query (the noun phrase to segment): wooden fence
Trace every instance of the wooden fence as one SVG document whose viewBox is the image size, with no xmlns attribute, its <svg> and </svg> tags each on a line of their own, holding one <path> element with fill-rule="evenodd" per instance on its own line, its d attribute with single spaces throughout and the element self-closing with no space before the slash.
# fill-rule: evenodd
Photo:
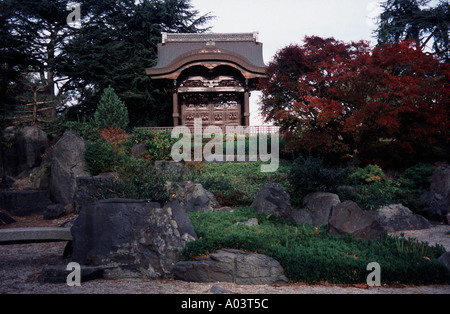
<svg viewBox="0 0 450 314">
<path fill-rule="evenodd" d="M 250 126 L 248 127 L 244 127 L 244 133 L 250 135 L 266 134 L 269 135 L 279 133 L 280 128 L 275 126 Z M 154 131 L 167 131 L 171 132 L 174 128 L 175 127 L 142 127 L 141 129 L 145 130 Z M 223 134 L 227 134 L 227 127 L 223 126 L 225 127 L 220 127 L 222 128 L 222 132 Z M 193 127 L 190 127 L 191 134 L 195 132 L 194 131 Z M 203 130 L 204 132 L 207 127 L 208 126 L 203 126 Z"/>
</svg>

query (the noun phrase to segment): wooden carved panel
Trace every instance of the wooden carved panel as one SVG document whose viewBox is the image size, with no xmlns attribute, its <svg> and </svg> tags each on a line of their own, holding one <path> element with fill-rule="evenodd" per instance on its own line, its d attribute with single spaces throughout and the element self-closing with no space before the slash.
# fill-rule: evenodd
<svg viewBox="0 0 450 314">
<path fill-rule="evenodd" d="M 239 94 L 228 93 L 226 94 L 187 94 L 182 96 L 182 119 L 183 125 L 190 126 L 194 126 L 194 120 L 199 118 L 202 119 L 203 126 L 213 125 L 222 126 L 228 126 L 226 125 L 235 126 L 240 125 L 241 117 L 241 106 Z"/>
</svg>

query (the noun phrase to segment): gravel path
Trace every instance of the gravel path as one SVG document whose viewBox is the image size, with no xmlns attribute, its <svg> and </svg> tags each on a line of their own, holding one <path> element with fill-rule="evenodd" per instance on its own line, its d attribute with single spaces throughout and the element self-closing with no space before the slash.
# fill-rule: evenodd
<svg viewBox="0 0 450 314">
<path fill-rule="evenodd" d="M 395 286 L 385 286 L 377 288 L 369 288 L 365 285 L 316 285 L 298 284 L 251 286 L 242 286 L 229 283 L 201 284 L 170 280 L 159 280 L 155 281 L 143 280 L 98 280 L 84 283 L 79 287 L 70 287 L 65 284 L 51 284 L 39 285 L 38 278 L 45 264 L 56 264 L 61 261 L 65 243 L 43 243 L 39 244 L 29 244 L 0 246 L 0 294 L 207 294 L 211 293 L 212 286 L 218 285 L 234 294 L 450 294 L 450 285 L 414 286 L 399 285 Z M 416 231 L 403 232 L 406 237 L 413 237 L 432 243 L 440 243 L 450 251 L 450 238 L 446 233 L 450 230 L 450 226 L 437 226 L 431 229 Z M 7 227 L 12 228 L 38 226 L 57 226 L 65 220 L 57 220 L 49 222 L 43 222 L 39 216 L 25 219 L 19 219 L 18 223 Z"/>
</svg>

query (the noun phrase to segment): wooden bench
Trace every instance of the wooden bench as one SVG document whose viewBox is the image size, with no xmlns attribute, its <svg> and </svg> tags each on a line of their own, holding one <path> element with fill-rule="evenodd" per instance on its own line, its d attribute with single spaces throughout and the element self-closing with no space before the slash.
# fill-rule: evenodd
<svg viewBox="0 0 450 314">
<path fill-rule="evenodd" d="M 72 241 L 72 236 L 70 228 L 15 228 L 11 229 L 0 229 L 0 245 L 17 244 L 35 243 L 52 242 L 63 242 Z"/>
</svg>

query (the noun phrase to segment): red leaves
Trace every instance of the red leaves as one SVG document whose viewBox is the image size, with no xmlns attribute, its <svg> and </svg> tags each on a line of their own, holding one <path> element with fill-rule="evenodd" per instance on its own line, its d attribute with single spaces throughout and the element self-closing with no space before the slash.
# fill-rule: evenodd
<svg viewBox="0 0 450 314">
<path fill-rule="evenodd" d="M 419 142 L 436 143 L 436 136 L 445 139 L 449 137 L 450 111 L 450 95 L 449 88 L 450 66 L 423 52 L 411 41 L 386 45 L 381 48 L 370 49 L 365 42 L 345 44 L 332 38 L 306 37 L 304 46 L 290 46 L 280 51 L 270 65 L 267 78 L 262 80 L 261 87 L 263 94 L 263 112 L 286 129 L 302 130 L 300 141 L 308 150 L 317 147 L 317 143 L 321 143 L 323 151 L 333 150 L 340 145 L 348 148 L 350 155 L 355 151 L 370 156 L 372 147 L 380 147 L 380 142 L 385 143 L 385 147 L 395 145 L 399 148 L 406 148 L 412 153 Z M 379 139 L 391 139 L 384 142 Z"/>
</svg>

